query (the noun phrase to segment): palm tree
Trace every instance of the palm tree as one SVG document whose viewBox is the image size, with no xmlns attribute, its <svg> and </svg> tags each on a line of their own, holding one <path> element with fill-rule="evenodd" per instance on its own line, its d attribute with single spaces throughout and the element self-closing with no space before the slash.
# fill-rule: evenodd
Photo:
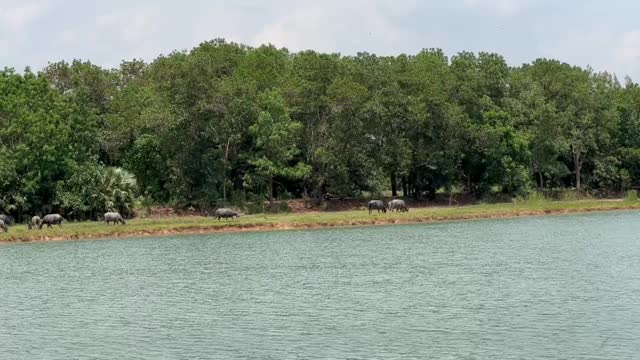
<svg viewBox="0 0 640 360">
<path fill-rule="evenodd" d="M 108 167 L 103 171 L 100 192 L 107 211 L 118 211 L 124 214 L 130 212 L 133 206 L 137 188 L 137 184 L 135 176 L 122 168 L 114 167 Z"/>
</svg>

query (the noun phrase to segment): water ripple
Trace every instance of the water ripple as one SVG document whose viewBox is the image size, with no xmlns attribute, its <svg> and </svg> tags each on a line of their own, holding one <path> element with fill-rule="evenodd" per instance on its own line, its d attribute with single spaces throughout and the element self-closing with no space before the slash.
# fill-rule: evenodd
<svg viewBox="0 0 640 360">
<path fill-rule="evenodd" d="M 640 261 L 640 224 L 637 212 L 426 225 L 161 238 L 0 246 L 0 359 L 213 359 L 416 359 L 421 358 L 544 359 L 592 359 L 635 358 L 640 351 Z"/>
</svg>

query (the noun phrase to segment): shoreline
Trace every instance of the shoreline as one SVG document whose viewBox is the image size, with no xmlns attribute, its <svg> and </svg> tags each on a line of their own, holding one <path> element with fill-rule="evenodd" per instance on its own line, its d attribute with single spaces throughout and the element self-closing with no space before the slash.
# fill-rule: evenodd
<svg viewBox="0 0 640 360">
<path fill-rule="evenodd" d="M 250 215 L 234 221 L 218 221 L 211 218 L 197 217 L 180 217 L 149 219 L 135 219 L 127 222 L 127 225 L 115 225 L 108 226 L 100 222 L 67 223 L 60 228 L 27 231 L 25 225 L 16 225 L 11 227 L 8 233 L 0 234 L 0 244 L 6 244 L 128 238 L 179 235 L 196 235 L 249 232 L 305 230 L 331 228 L 344 228 L 368 226 L 423 224 L 457 221 L 468 221 L 488 219 L 502 219 L 591 213 L 596 212 L 625 211 L 640 210 L 640 203 L 629 203 L 621 201 L 601 200 L 581 200 L 569 202 L 550 202 L 542 204 L 511 204 L 477 205 L 453 207 L 412 208 L 409 213 L 377 214 L 369 215 L 366 210 L 345 211 L 328 213 L 324 212 L 313 212 L 301 214 L 260 215 Z"/>
</svg>

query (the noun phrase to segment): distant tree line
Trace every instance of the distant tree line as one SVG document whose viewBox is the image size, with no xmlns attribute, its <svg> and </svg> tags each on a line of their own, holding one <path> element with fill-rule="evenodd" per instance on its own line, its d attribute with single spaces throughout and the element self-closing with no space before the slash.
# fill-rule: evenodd
<svg viewBox="0 0 640 360">
<path fill-rule="evenodd" d="M 208 205 L 289 197 L 321 198 L 327 193 L 343 197 L 387 191 L 399 196 L 432 199 L 438 194 L 468 193 L 478 198 L 494 195 L 523 196 L 535 189 L 547 191 L 569 188 L 603 194 L 620 192 L 640 185 L 640 86 L 627 78 L 622 85 L 615 76 L 546 59 L 511 68 L 499 54 L 463 52 L 449 58 L 439 49 L 426 49 L 415 55 L 381 56 L 363 53 L 351 57 L 309 51 L 293 53 L 270 46 L 252 47 L 216 40 L 203 43 L 191 51 L 177 51 L 148 63 L 136 60 L 123 62 L 117 69 L 106 69 L 85 61 L 51 63 L 37 74 L 28 69 L 22 74 L 9 69 L 0 72 L 0 210 L 18 215 L 56 209 L 71 217 L 88 218 L 108 209 L 128 213 L 139 196 L 147 202 L 178 205 Z"/>
</svg>

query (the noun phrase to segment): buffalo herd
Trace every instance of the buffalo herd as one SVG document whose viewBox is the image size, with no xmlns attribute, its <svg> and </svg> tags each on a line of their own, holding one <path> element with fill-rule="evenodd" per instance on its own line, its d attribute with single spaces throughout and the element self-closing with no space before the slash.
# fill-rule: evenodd
<svg viewBox="0 0 640 360">
<path fill-rule="evenodd" d="M 368 204 L 369 215 L 374 211 L 386 213 L 387 211 L 392 212 L 408 212 L 408 208 L 404 200 L 394 199 L 387 204 L 381 200 L 371 200 Z M 27 224 L 29 230 L 37 228 L 41 229 L 45 226 L 52 229 L 54 224 L 62 228 L 62 223 L 66 221 L 60 214 L 48 214 L 41 218 L 38 216 L 33 216 Z M 219 219 L 229 219 L 240 218 L 240 213 L 227 208 L 220 208 L 215 211 L 213 217 Z M 125 225 L 126 223 L 122 215 L 117 212 L 106 212 L 103 217 L 103 221 L 108 225 L 112 223 Z M 11 218 L 4 214 L 0 214 L 0 231 L 8 232 L 8 227 L 11 223 Z"/>
<path fill-rule="evenodd" d="M 28 230 L 37 229 L 41 229 L 46 226 L 48 228 L 53 228 L 53 225 L 57 225 L 61 228 L 63 223 L 67 221 L 59 214 L 48 214 L 43 217 L 33 216 L 27 223 Z M 107 225 L 114 224 L 114 225 L 119 224 L 125 225 L 126 222 L 123 216 L 117 212 L 106 212 L 100 220 L 104 221 Z M 213 217 L 219 219 L 229 219 L 240 218 L 240 213 L 227 208 L 220 208 L 215 211 Z M 12 224 L 12 218 L 6 215 L 0 213 L 0 231 L 8 232 L 8 225 Z"/>
<path fill-rule="evenodd" d="M 41 218 L 38 216 L 33 216 L 27 224 L 28 230 L 37 229 L 41 229 L 45 226 L 48 228 L 53 228 L 53 225 L 57 225 L 61 228 L 64 221 L 65 223 L 66 221 L 63 216 L 59 214 L 48 214 Z M 126 224 L 125 220 L 121 214 L 117 212 L 108 212 L 104 214 L 102 219 L 108 226 L 110 223 L 117 224 Z M 3 222 L 0 225 L 5 232 L 7 232 L 7 219 L 6 215 L 0 215 L 0 222 Z"/>
<path fill-rule="evenodd" d="M 369 201 L 368 206 L 368 210 L 370 215 L 374 211 L 386 213 L 387 211 L 392 212 L 396 211 L 397 212 L 408 212 L 408 207 L 404 200 L 395 199 L 386 204 L 381 200 L 373 200 Z"/>
</svg>

